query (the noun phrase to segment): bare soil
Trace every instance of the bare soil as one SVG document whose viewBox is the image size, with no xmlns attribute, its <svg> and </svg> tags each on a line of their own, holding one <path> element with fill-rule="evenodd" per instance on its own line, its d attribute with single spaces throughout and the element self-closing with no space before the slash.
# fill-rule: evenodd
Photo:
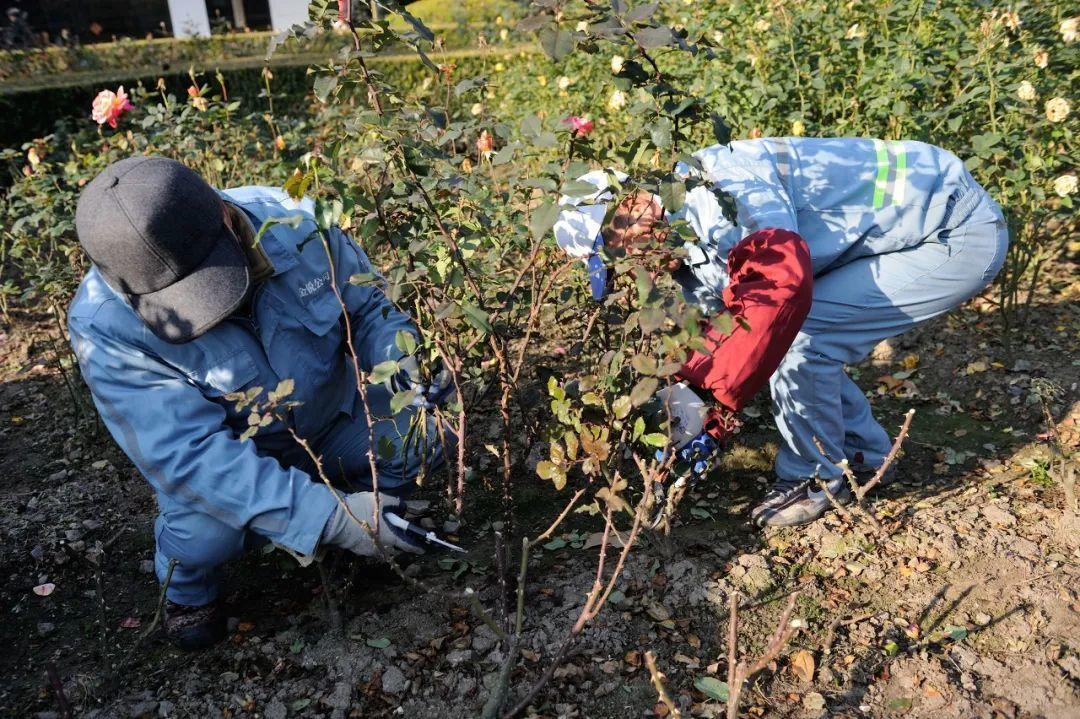
<svg viewBox="0 0 1080 719">
<path fill-rule="evenodd" d="M 782 656 L 747 688 L 744 715 L 756 717 L 984 717 L 1065 719 L 1080 716 L 1080 520 L 1066 511 L 1059 473 L 1049 472 L 1055 435 L 1067 454 L 1080 446 L 1079 284 L 1073 266 L 1065 266 L 1039 296 L 1028 321 L 1031 337 L 1011 354 L 1000 344 L 995 311 L 984 299 L 881 348 L 854 372 L 888 427 L 896 427 L 908 407 L 918 411 L 896 482 L 877 494 L 872 507 L 889 532 L 887 538 L 834 514 L 808 527 L 760 532 L 747 522 L 748 508 L 766 489 L 776 438 L 765 396 L 748 411 L 747 426 L 719 472 L 687 498 L 670 536 L 645 536 L 633 553 L 618 592 L 533 705 L 535 717 L 663 716 L 641 657 L 651 648 L 685 717 L 721 716 L 725 706 L 694 687 L 700 677 L 726 678 L 727 596 L 736 588 L 745 596 L 739 648 L 752 654 L 764 644 L 789 593 L 800 591 L 796 614 L 808 624 Z M 74 715 L 92 717 L 477 717 L 504 656 L 496 638 L 467 608 L 446 596 L 469 585 L 496 607 L 485 491 L 480 487 L 458 539 L 473 549 L 461 563 L 425 556 L 408 569 L 437 590 L 419 594 L 386 568 L 341 557 L 330 566 L 347 620 L 341 636 L 329 631 L 319 573 L 278 552 L 251 554 L 228 567 L 230 638 L 210 651 L 188 655 L 172 649 L 151 626 L 159 593 L 152 573 L 154 500 L 149 488 L 100 427 L 75 374 L 58 364 L 49 318 L 20 316 L 0 336 L 0 599 L 0 716 L 63 717 L 58 685 Z M 525 652 L 511 679 L 518 697 L 541 673 L 582 606 L 595 571 L 594 520 L 578 515 L 557 542 L 534 557 L 528 585 Z M 529 475 L 520 482 L 521 528 L 534 533 L 564 501 Z M 1054 427 L 1051 436 L 1034 385 L 1050 380 L 1065 392 L 1050 404 Z M 33 588 L 50 582 L 56 590 L 40 597 Z"/>
</svg>

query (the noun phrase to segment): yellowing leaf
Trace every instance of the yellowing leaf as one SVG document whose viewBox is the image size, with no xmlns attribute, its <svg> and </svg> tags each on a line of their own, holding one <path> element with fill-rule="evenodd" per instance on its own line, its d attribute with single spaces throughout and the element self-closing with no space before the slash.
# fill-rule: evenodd
<svg viewBox="0 0 1080 719">
<path fill-rule="evenodd" d="M 798 679 L 804 683 L 808 684 L 812 683 L 815 669 L 815 663 L 813 655 L 808 650 L 799 650 L 791 654 L 790 659 L 790 664 L 792 672 Z"/>
</svg>

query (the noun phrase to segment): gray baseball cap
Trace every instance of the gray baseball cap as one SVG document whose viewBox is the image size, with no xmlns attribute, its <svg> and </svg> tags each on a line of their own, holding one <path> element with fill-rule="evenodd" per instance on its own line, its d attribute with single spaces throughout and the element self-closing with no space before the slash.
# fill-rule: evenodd
<svg viewBox="0 0 1080 719">
<path fill-rule="evenodd" d="M 82 190 L 76 210 L 76 230 L 83 248 L 113 289 L 122 294 L 155 335 L 171 343 L 181 343 L 196 338 L 231 314 L 245 301 L 251 282 L 247 261 L 236 235 L 225 225 L 222 199 L 198 174 L 175 160 L 154 156 L 128 158 L 109 165 Z"/>
</svg>

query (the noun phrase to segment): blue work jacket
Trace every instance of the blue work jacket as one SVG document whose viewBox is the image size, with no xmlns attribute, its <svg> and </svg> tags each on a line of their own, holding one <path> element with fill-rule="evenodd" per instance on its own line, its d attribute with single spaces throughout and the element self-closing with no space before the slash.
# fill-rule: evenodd
<svg viewBox="0 0 1080 719">
<path fill-rule="evenodd" d="M 687 244 L 688 259 L 675 275 L 688 299 L 712 311 L 721 308 L 720 295 L 728 283 L 727 260 L 730 250 L 750 233 L 767 228 L 786 229 L 800 234 L 808 245 L 815 277 L 858 258 L 897 251 L 935 240 L 938 233 L 955 228 L 968 217 L 985 194 L 956 155 L 935 146 L 915 141 L 889 141 L 855 138 L 810 138 L 788 137 L 737 141 L 700 150 L 693 155 L 701 165 L 700 171 L 682 163 L 678 169 L 687 174 L 697 174 L 733 197 L 737 212 L 737 225 L 725 218 L 713 193 L 706 187 L 697 187 L 688 192 L 684 206 L 670 215 L 670 220 L 685 219 L 700 241 Z"/>
<path fill-rule="evenodd" d="M 157 337 L 94 267 L 84 277 L 69 311 L 69 334 L 83 374 L 101 415 L 113 437 L 157 492 L 184 506 L 212 516 L 230 526 L 247 529 L 302 554 L 312 554 L 336 501 L 329 489 L 300 470 L 283 466 L 276 457 L 286 447 L 295 448 L 287 428 L 280 420 L 261 428 L 251 442 L 237 438 L 248 426 L 248 411 L 239 411 L 224 395 L 258 386 L 268 391 L 288 377 L 296 381 L 292 399 L 302 403 L 288 417 L 298 435 L 313 438 L 342 414 L 358 412 L 356 380 L 345 345 L 341 307 L 330 284 L 329 262 L 322 241 L 304 242 L 316 228 L 310 199 L 297 204 L 276 188 L 246 187 L 223 191 L 221 197 L 242 209 L 257 229 L 267 217 L 304 217 L 298 228 L 279 223 L 265 233 L 261 242 L 274 266 L 274 275 L 253 290 L 251 316 L 234 315 L 188 343 L 172 344 Z M 336 228 L 328 237 L 338 282 L 348 310 L 358 356 L 364 369 L 401 356 L 394 340 L 400 330 L 416 333 L 413 325 L 374 285 L 349 285 L 351 275 L 374 272 L 363 250 Z"/>
<path fill-rule="evenodd" d="M 687 259 L 674 274 L 687 299 L 711 313 L 722 309 L 722 294 L 729 281 L 727 262 L 730 251 L 751 233 L 770 228 L 789 230 L 803 237 L 809 249 L 815 277 L 858 258 L 892 252 L 933 240 L 943 231 L 953 229 L 967 218 L 985 195 L 958 157 L 947 151 L 922 142 L 848 138 L 787 138 L 750 139 L 708 147 L 692 154 L 697 164 L 679 163 L 675 171 L 685 179 L 693 176 L 705 181 L 687 192 L 681 208 L 666 208 L 669 222 L 686 221 L 697 238 L 686 243 Z M 563 209 L 554 227 L 555 240 L 566 252 L 587 262 L 597 247 L 607 206 L 613 199 L 608 171 L 596 170 L 578 178 L 595 186 L 598 191 L 584 197 L 562 197 Z M 712 189 L 721 189 L 733 200 L 737 215 L 735 224 L 726 218 Z M 627 175 L 611 170 L 620 183 Z"/>
</svg>

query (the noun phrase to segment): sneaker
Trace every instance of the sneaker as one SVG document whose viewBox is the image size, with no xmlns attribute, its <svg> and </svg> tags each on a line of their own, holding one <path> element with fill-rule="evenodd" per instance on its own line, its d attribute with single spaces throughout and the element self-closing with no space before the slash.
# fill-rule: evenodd
<svg viewBox="0 0 1080 719">
<path fill-rule="evenodd" d="M 820 517 L 833 506 L 823 489 L 819 487 L 816 480 L 803 479 L 801 480 L 777 480 L 765 497 L 751 512 L 751 517 L 756 526 L 796 526 L 810 523 Z M 828 488 L 838 503 L 845 504 L 850 500 L 850 490 L 844 478 L 837 478 L 829 481 Z"/>
<path fill-rule="evenodd" d="M 226 635 L 226 617 L 218 601 L 202 606 L 188 606 L 166 601 L 164 616 L 165 633 L 171 642 L 180 649 L 186 651 L 205 649 L 221 641 Z"/>
</svg>

